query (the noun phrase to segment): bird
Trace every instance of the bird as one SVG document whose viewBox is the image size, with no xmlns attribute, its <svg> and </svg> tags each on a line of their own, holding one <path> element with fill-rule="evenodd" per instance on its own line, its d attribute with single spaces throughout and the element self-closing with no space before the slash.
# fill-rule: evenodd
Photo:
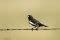
<svg viewBox="0 0 60 40">
<path fill-rule="evenodd" d="M 28 20 L 30 25 L 34 26 L 32 29 L 33 31 L 34 27 L 37 31 L 39 29 L 37 28 L 44 26 L 45 27 L 49 27 L 45 25 L 38 21 L 37 19 L 33 18 L 33 16 L 32 15 L 28 15 Z"/>
</svg>

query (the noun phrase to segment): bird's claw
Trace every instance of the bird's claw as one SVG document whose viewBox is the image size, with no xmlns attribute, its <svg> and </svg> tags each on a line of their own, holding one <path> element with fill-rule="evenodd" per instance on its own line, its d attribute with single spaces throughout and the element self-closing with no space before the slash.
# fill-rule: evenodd
<svg viewBox="0 0 60 40">
<path fill-rule="evenodd" d="M 35 29 L 38 30 L 38 28 Z"/>
<path fill-rule="evenodd" d="M 33 32 L 33 27 L 32 30 Z"/>
</svg>

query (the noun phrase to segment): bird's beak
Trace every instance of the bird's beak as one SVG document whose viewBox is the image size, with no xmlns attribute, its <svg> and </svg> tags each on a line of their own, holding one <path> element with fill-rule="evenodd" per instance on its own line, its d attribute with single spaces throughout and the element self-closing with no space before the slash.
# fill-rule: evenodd
<svg viewBox="0 0 60 40">
<path fill-rule="evenodd" d="M 27 17 L 29 17 L 28 15 Z"/>
</svg>

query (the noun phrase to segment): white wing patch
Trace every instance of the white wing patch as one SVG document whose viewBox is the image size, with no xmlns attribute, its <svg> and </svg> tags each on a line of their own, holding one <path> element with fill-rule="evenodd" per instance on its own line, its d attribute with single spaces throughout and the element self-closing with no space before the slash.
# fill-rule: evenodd
<svg viewBox="0 0 60 40">
<path fill-rule="evenodd" d="M 33 22 L 29 21 L 30 24 L 35 25 Z"/>
</svg>

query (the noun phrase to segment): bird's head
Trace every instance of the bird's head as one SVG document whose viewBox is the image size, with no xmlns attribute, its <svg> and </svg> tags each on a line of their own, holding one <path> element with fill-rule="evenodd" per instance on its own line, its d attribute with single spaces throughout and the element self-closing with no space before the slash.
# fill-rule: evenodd
<svg viewBox="0 0 60 40">
<path fill-rule="evenodd" d="M 32 15 L 28 15 L 28 19 L 30 20 L 33 19 Z"/>
<path fill-rule="evenodd" d="M 28 15 L 28 17 L 32 17 L 32 15 Z"/>
</svg>

